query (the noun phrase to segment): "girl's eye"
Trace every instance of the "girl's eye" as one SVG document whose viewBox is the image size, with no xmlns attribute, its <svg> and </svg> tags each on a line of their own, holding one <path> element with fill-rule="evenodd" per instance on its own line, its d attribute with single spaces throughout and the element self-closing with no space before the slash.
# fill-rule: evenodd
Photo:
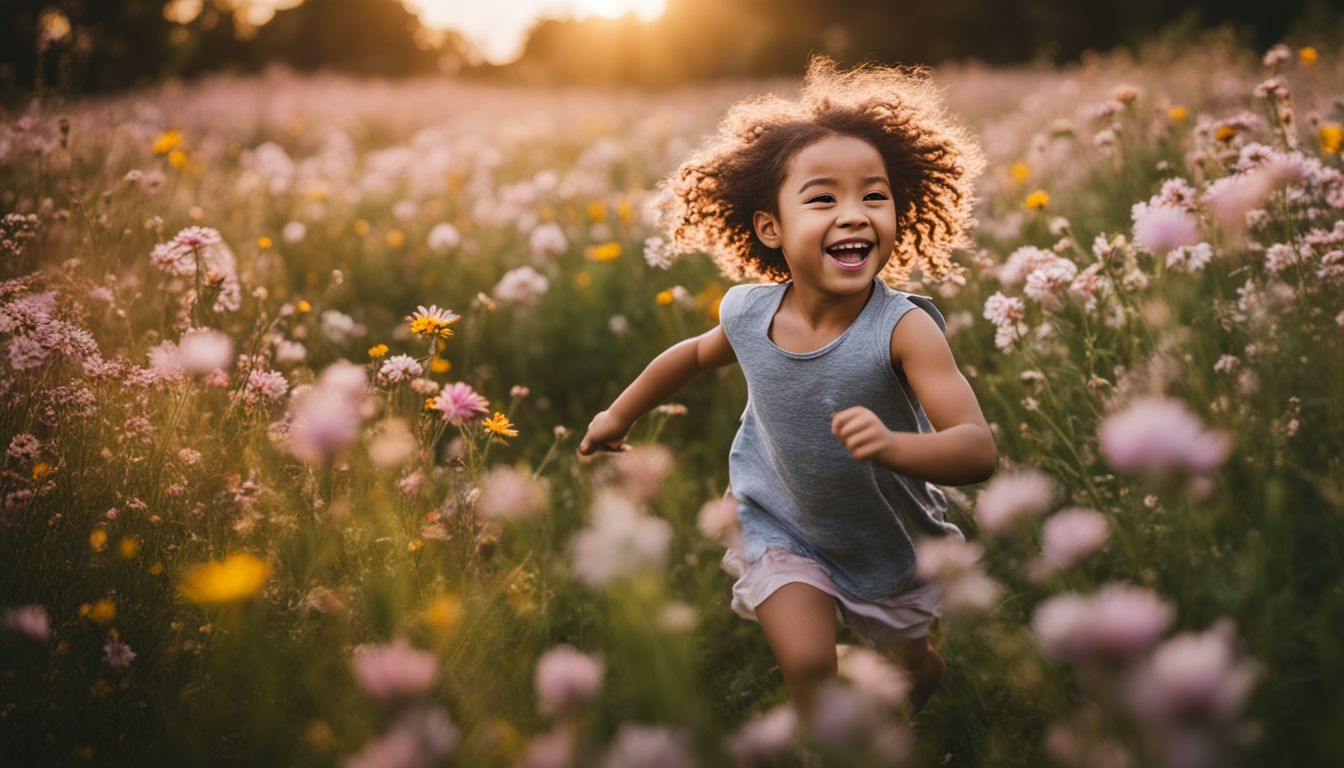
<svg viewBox="0 0 1344 768">
<path fill-rule="evenodd" d="M 816 202 L 829 203 L 834 202 L 834 197 L 830 194 L 820 194 L 808 200 L 807 203 L 818 203 Z"/>
<path fill-rule="evenodd" d="M 881 192 L 870 192 L 865 196 L 865 200 L 884 200 L 888 199 L 886 194 Z"/>
</svg>

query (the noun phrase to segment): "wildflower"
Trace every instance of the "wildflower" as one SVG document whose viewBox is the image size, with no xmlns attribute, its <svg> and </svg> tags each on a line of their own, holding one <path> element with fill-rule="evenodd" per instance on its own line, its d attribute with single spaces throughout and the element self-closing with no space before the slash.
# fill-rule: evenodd
<svg viewBox="0 0 1344 768">
<path fill-rule="evenodd" d="M 752 765 L 766 762 L 784 753 L 796 744 L 798 724 L 796 710 L 787 703 L 778 705 L 761 715 L 748 719 L 729 739 L 728 748 L 740 765 Z"/>
<path fill-rule="evenodd" d="M 379 378 L 388 383 L 395 384 L 410 380 L 420 375 L 423 370 L 421 364 L 409 355 L 401 354 L 389 358 L 381 367 L 379 371 Z"/>
<path fill-rule="evenodd" d="M 227 367 L 233 356 L 233 341 L 223 333 L 207 328 L 193 328 L 184 333 L 178 345 L 179 360 L 183 371 L 190 375 L 205 375 Z"/>
<path fill-rule="evenodd" d="M 1188 119 L 1189 115 L 1189 111 L 1185 106 L 1179 105 L 1172 105 L 1167 111 L 1168 119 L 1173 123 L 1181 123 Z"/>
<path fill-rule="evenodd" d="M 358 438 L 361 421 L 360 406 L 365 396 L 367 384 L 364 367 L 339 361 L 325 369 L 315 385 L 295 395 L 290 402 L 292 414 L 287 442 L 290 452 L 303 461 L 313 464 L 319 464 L 329 461 Z"/>
<path fill-rule="evenodd" d="M 385 356 L 389 352 L 389 347 L 385 344 L 381 343 L 369 348 L 368 353 L 369 357 L 376 360 Z"/>
<path fill-rule="evenodd" d="M 39 454 L 41 446 L 41 441 L 30 433 L 18 433 L 12 438 L 6 452 L 8 457 L 20 460 L 35 460 Z"/>
<path fill-rule="evenodd" d="M 570 542 L 572 568 L 576 578 L 590 588 L 599 588 L 614 580 L 647 568 L 660 568 L 665 561 L 672 536 L 671 528 L 667 521 L 641 514 L 633 502 L 615 491 L 607 489 L 598 493 L 589 514 L 589 526 L 574 535 Z"/>
<path fill-rule="evenodd" d="M 538 660 L 534 677 L 539 713 L 548 717 L 567 713 L 595 698 L 600 689 L 605 671 L 605 666 L 601 658 L 584 653 L 568 645 L 560 645 L 545 652 Z"/>
<path fill-rule="evenodd" d="M 612 743 L 602 761 L 598 764 L 600 768 L 632 768 L 636 766 L 646 766 L 660 768 L 693 768 L 699 764 L 695 751 L 695 742 L 688 729 L 656 725 L 646 725 L 628 721 L 620 726 Z"/>
<path fill-rule="evenodd" d="M 461 234 L 455 226 L 446 222 L 442 222 L 432 227 L 427 236 L 427 245 L 432 251 L 447 252 L 457 247 L 461 242 Z"/>
<path fill-rule="evenodd" d="M 505 273 L 491 291 L 492 295 L 499 300 L 530 304 L 534 303 L 549 290 L 549 280 L 530 266 L 522 266 Z"/>
<path fill-rule="evenodd" d="M 1174 470 L 1206 475 L 1221 466 L 1231 452 L 1231 439 L 1226 432 L 1205 429 L 1196 416 L 1190 412 L 1182 401 L 1168 398 L 1147 397 L 1136 400 L 1123 410 L 1109 416 L 1098 426 L 1098 437 L 1102 454 L 1108 464 L 1118 470 L 1143 474 L 1161 474 Z"/>
<path fill-rule="evenodd" d="M 1292 55 L 1291 49 L 1286 44 L 1276 44 L 1267 51 L 1262 61 L 1263 65 L 1267 68 L 1274 68 L 1290 59 Z"/>
<path fill-rule="evenodd" d="M 259 396 L 274 401 L 279 400 L 288 390 L 288 383 L 283 374 L 277 371 L 254 369 L 249 374 L 247 383 L 248 403 L 256 402 Z"/>
<path fill-rule="evenodd" d="M 1122 661 L 1149 647 L 1170 625 L 1174 617 L 1173 607 L 1151 590 L 1119 583 L 1108 583 L 1090 597 L 1074 593 L 1059 594 L 1046 600 L 1035 609 L 1030 623 L 1037 644 L 1046 656 L 1076 664 Z"/>
<path fill-rule="evenodd" d="M 1319 129 L 1318 133 L 1322 154 L 1330 155 L 1339 153 L 1344 145 L 1344 126 L 1337 123 L 1324 123 Z"/>
<path fill-rule="evenodd" d="M 415 538 L 407 543 L 407 550 L 409 554 L 414 554 L 420 551 L 424 546 L 424 541 L 419 538 Z"/>
<path fill-rule="evenodd" d="M 702 535 L 711 540 L 727 546 L 734 546 L 740 535 L 737 504 L 726 499 L 715 499 L 704 503 L 697 514 L 697 526 Z"/>
<path fill-rule="evenodd" d="M 46 642 L 50 636 L 50 618 L 44 606 L 34 604 L 6 609 L 0 617 L 0 625 L 17 632 L 37 642 Z"/>
<path fill-rule="evenodd" d="M 153 152 L 157 155 L 163 156 L 168 154 L 179 147 L 183 143 L 184 137 L 181 131 L 175 130 L 168 130 L 158 136 L 153 143 L 152 148 Z"/>
<path fill-rule="evenodd" d="M 169 152 L 168 157 L 169 164 L 175 168 L 182 169 L 187 168 L 190 164 L 190 157 L 186 152 L 180 149 L 175 149 Z"/>
<path fill-rule="evenodd" d="M 443 633 L 449 632 L 456 626 L 461 614 L 461 599 L 454 595 L 440 595 L 430 602 L 422 615 L 424 623 L 431 628 Z"/>
<path fill-rule="evenodd" d="M 534 255 L 540 258 L 557 255 L 565 252 L 568 248 L 569 244 L 560 226 L 554 223 L 544 223 L 535 228 L 529 236 L 529 248 Z"/>
<path fill-rule="evenodd" d="M 1050 261 L 1034 269 L 1027 277 L 1023 290 L 1024 294 L 1041 304 L 1045 309 L 1053 311 L 1059 310 L 1063 305 L 1063 297 L 1067 292 L 1078 272 L 1076 264 L 1067 258 L 1053 257 Z"/>
<path fill-rule="evenodd" d="M 587 270 L 581 270 L 575 277 L 574 282 L 576 286 L 581 289 L 586 289 L 592 284 L 592 276 Z"/>
<path fill-rule="evenodd" d="M 1026 162 L 1018 161 L 1012 164 L 1009 169 L 1009 175 L 1014 182 L 1021 184 L 1029 180 L 1031 173 L 1031 168 Z"/>
<path fill-rule="evenodd" d="M 872 701 L 887 707 L 897 707 L 905 703 L 911 684 L 906 674 L 872 649 L 846 645 L 838 650 L 838 673 Z"/>
<path fill-rule="evenodd" d="M 656 297 L 656 303 L 660 306 L 667 306 L 673 304 L 674 298 L 670 290 L 666 290 L 659 291 Z"/>
<path fill-rule="evenodd" d="M 576 745 L 577 736 L 573 728 L 562 725 L 552 730 L 535 736 L 528 745 L 520 764 L 520 768 L 569 768 L 573 763 L 573 757 Z"/>
<path fill-rule="evenodd" d="M 1179 247 L 1169 252 L 1166 257 L 1166 267 L 1176 271 L 1192 273 L 1201 271 L 1212 259 L 1214 254 L 1212 247 L 1207 243 L 1201 242 L 1191 246 Z"/>
<path fill-rule="evenodd" d="M 458 321 L 461 317 L 447 309 L 440 309 L 435 304 L 429 307 L 417 306 L 416 312 L 405 317 L 410 324 L 410 332 L 420 336 L 440 338 L 449 338 L 454 335 L 450 326 Z"/>
<path fill-rule="evenodd" d="M 663 238 L 655 235 L 648 238 L 644 241 L 643 257 L 650 267 L 664 270 L 670 268 L 673 258 L 671 245 Z"/>
<path fill-rule="evenodd" d="M 1180 208 L 1168 205 L 1137 203 L 1132 206 L 1131 213 L 1133 224 L 1133 242 L 1154 254 L 1164 254 L 1178 247 L 1195 245 L 1203 239 L 1197 220 L 1191 214 Z"/>
<path fill-rule="evenodd" d="M 116 635 L 114 630 L 111 638 L 103 647 L 103 661 L 108 667 L 128 668 L 137 654 L 127 644 L 123 643 Z"/>
<path fill-rule="evenodd" d="M 270 250 L 273 246 L 273 242 L 271 238 L 263 235 L 257 238 L 257 247 L 261 250 Z"/>
<path fill-rule="evenodd" d="M 662 482 L 674 467 L 671 453 L 667 448 L 657 445 L 644 445 L 616 455 L 613 464 L 619 478 L 622 491 L 635 500 L 646 502 L 651 501 L 656 497 Z"/>
<path fill-rule="evenodd" d="M 105 626 L 111 623 L 115 620 L 117 613 L 117 609 L 115 603 L 111 600 L 103 597 L 88 607 L 86 614 L 81 608 L 81 613 L 94 623 Z"/>
<path fill-rule="evenodd" d="M 483 518 L 495 520 L 501 519 L 514 520 L 532 517 L 544 509 L 547 499 L 544 487 L 528 473 L 509 467 L 497 467 L 487 474 L 481 484 L 481 492 L 476 502 L 476 511 Z"/>
<path fill-rule="evenodd" d="M 198 272 L 211 281 L 218 291 L 213 307 L 215 312 L 236 311 L 241 307 L 241 285 L 238 280 L 236 261 L 231 251 L 216 229 L 194 226 L 181 230 L 169 241 L 155 246 L 149 257 L 152 265 L 165 273 L 178 276 L 195 276 Z M 198 297 L 191 295 L 193 301 Z"/>
<path fill-rule="evenodd" d="M 505 437 L 516 437 L 518 433 L 514 426 L 505 415 L 499 412 L 495 412 L 492 416 L 482 420 L 482 426 L 486 432 Z"/>
<path fill-rule="evenodd" d="M 592 261 L 601 262 L 611 261 L 619 258 L 622 254 L 622 248 L 619 242 L 613 241 L 597 245 L 593 245 L 586 248 L 584 252 L 585 258 Z"/>
<path fill-rule="evenodd" d="M 383 421 L 368 443 L 368 453 L 372 462 L 378 467 L 393 467 L 401 465 L 413 457 L 417 448 L 415 439 L 405 421 L 399 418 L 390 418 Z"/>
<path fill-rule="evenodd" d="M 430 369 L 431 373 L 441 375 L 446 373 L 451 370 L 451 362 L 444 357 L 434 356 L 430 362 Z"/>
<path fill-rule="evenodd" d="M 305 239 L 307 232 L 306 226 L 303 222 L 295 221 L 289 221 L 283 227 L 281 233 L 282 239 L 291 244 L 295 244 L 300 242 Z"/>
<path fill-rule="evenodd" d="M 236 553 L 226 557 L 222 562 L 211 561 L 193 566 L 186 572 L 179 587 L 181 594 L 191 602 L 203 605 L 236 603 L 252 597 L 265 585 L 272 573 L 271 565 L 248 553 Z"/>
<path fill-rule="evenodd" d="M 399 248 L 405 244 L 405 234 L 398 228 L 391 228 L 385 235 L 384 240 L 387 245 L 392 248 Z"/>
<path fill-rule="evenodd" d="M 429 407 L 442 413 L 445 419 L 454 426 L 460 426 L 478 413 L 485 413 L 488 409 L 488 400 L 474 391 L 467 383 L 457 382 L 444 387 L 438 397 L 428 400 Z"/>
<path fill-rule="evenodd" d="M 1099 551 L 1104 546 L 1109 534 L 1109 526 L 1104 515 L 1094 510 L 1070 507 L 1051 515 L 1043 525 L 1041 540 L 1043 565 L 1052 570 L 1072 567 Z"/>
<path fill-rule="evenodd" d="M 105 529 L 101 528 L 95 528 L 91 533 L 89 537 L 89 545 L 95 551 L 101 552 L 105 549 L 108 541 L 108 535 Z"/>
<path fill-rule="evenodd" d="M 1050 202 L 1050 195 L 1044 190 L 1035 190 L 1026 197 L 1024 204 L 1029 210 L 1041 210 L 1046 208 Z"/>
<path fill-rule="evenodd" d="M 417 768 L 445 764 L 456 749 L 460 735 L 446 710 L 440 707 L 420 707 L 403 712 L 389 730 L 382 737 L 366 743 L 361 750 L 343 761 L 342 768 Z"/>
<path fill-rule="evenodd" d="M 1028 468 L 996 476 L 985 490 L 980 493 L 976 503 L 976 519 L 981 529 L 991 536 L 1003 536 L 1013 531 L 1021 521 L 1034 514 L 1044 511 L 1052 502 L 1055 492 L 1054 485 L 1048 475 L 1034 468 Z"/>
<path fill-rule="evenodd" d="M 124 559 L 133 559 L 139 554 L 141 547 L 141 543 L 138 537 L 134 536 L 125 536 L 118 542 L 118 554 Z"/>
<path fill-rule="evenodd" d="M 1316 48 L 1311 46 L 1306 46 L 1299 49 L 1298 54 L 1299 61 L 1304 65 L 1309 66 L 1315 63 L 1318 59 L 1318 52 Z"/>
</svg>

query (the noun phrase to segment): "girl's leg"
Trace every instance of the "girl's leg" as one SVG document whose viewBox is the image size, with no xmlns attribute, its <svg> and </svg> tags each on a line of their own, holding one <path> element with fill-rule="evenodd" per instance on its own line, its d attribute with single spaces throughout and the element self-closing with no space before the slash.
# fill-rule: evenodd
<svg viewBox="0 0 1344 768">
<path fill-rule="evenodd" d="M 937 688 L 946 666 L 945 661 L 933 646 L 927 635 L 920 638 L 903 640 L 884 649 L 885 655 L 903 667 L 910 676 L 912 685 L 909 698 L 913 712 L 918 712 L 927 702 Z"/>
<path fill-rule="evenodd" d="M 778 589 L 756 608 L 756 616 L 764 631 L 768 643 L 779 665 L 794 706 L 802 716 L 810 715 L 812 699 L 817 685 L 837 672 L 835 601 L 830 595 L 808 584 L 794 581 Z"/>
</svg>

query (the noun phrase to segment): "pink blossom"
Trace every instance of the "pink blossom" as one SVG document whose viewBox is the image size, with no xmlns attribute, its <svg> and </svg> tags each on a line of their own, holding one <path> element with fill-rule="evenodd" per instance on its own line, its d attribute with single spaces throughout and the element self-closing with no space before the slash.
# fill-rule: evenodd
<svg viewBox="0 0 1344 768">
<path fill-rule="evenodd" d="M 1050 261 L 1038 266 L 1027 276 L 1023 291 L 1026 296 L 1038 302 L 1047 310 L 1056 311 L 1063 307 L 1063 299 L 1078 272 L 1077 265 L 1069 259 L 1055 257 Z"/>
<path fill-rule="evenodd" d="M 231 339 L 221 332 L 207 328 L 194 328 L 185 332 L 178 345 L 179 359 L 183 371 L 190 375 L 205 375 L 228 366 L 233 356 L 233 344 Z M 280 390 L 281 396 L 285 390 Z"/>
<path fill-rule="evenodd" d="M 983 553 L 983 546 L 974 542 L 968 542 L 957 536 L 944 536 L 935 538 L 927 538 L 920 541 L 916 550 L 916 575 L 922 580 L 926 581 L 951 579 L 975 569 Z"/>
<path fill-rule="evenodd" d="M 5 454 L 9 457 L 23 461 L 31 461 L 36 459 L 39 455 L 41 447 L 41 441 L 33 435 L 28 433 L 18 433 L 13 436 Z"/>
<path fill-rule="evenodd" d="M 1159 474 L 1172 471 L 1206 474 L 1218 469 L 1229 456 L 1232 446 L 1230 435 L 1222 431 L 1205 429 L 1197 417 L 1191 413 L 1182 401 L 1170 398 L 1148 397 L 1133 401 L 1127 408 L 1106 418 L 1097 429 L 1101 451 L 1108 464 L 1118 470 L 1143 474 Z"/>
<path fill-rule="evenodd" d="M 766 762 L 785 753 L 796 745 L 798 724 L 796 710 L 787 703 L 778 705 L 764 713 L 745 722 L 729 739 L 728 748 L 740 765 L 751 765 Z"/>
<path fill-rule="evenodd" d="M 447 252 L 457 247 L 461 242 L 461 234 L 455 226 L 447 222 L 441 222 L 430 229 L 427 238 L 427 245 L 432 251 Z"/>
<path fill-rule="evenodd" d="M 1029 516 L 1041 513 L 1051 504 L 1055 493 L 1054 485 L 1049 476 L 1034 468 L 1026 468 L 996 476 L 985 490 L 980 493 L 976 506 L 976 518 L 981 530 L 992 536 L 1004 536 L 1015 530 L 1020 522 Z"/>
<path fill-rule="evenodd" d="M 997 326 L 1002 326 L 1021 321 L 1025 316 L 1025 304 L 1020 298 L 1007 296 L 997 291 L 987 299 L 984 306 L 983 317 Z"/>
<path fill-rule="evenodd" d="M 521 768 L 569 768 L 573 765 L 577 736 L 571 727 L 562 726 L 534 737 L 526 749 L 521 764 Z"/>
<path fill-rule="evenodd" d="M 623 491 L 632 498 L 645 502 L 651 501 L 657 496 L 662 482 L 673 468 L 673 459 L 670 451 L 661 445 L 652 444 L 639 446 L 616 455 L 612 462 L 620 481 Z"/>
<path fill-rule="evenodd" d="M 291 420 L 288 437 L 288 449 L 299 459 L 311 464 L 319 464 L 330 460 L 358 439 L 361 422 L 360 405 L 365 395 L 367 382 L 363 368 L 349 363 L 336 363 L 324 370 L 316 385 L 295 393 L 291 400 Z"/>
<path fill-rule="evenodd" d="M 452 755 L 459 741 L 459 732 L 446 710 L 440 707 L 425 707 L 410 710 L 402 714 L 384 736 L 366 743 L 360 752 L 346 758 L 342 763 L 343 768 L 430 768 L 444 764 Z"/>
<path fill-rule="evenodd" d="M 467 383 L 457 382 L 446 386 L 434 400 L 433 408 L 441 412 L 446 420 L 454 426 L 460 426 L 478 414 L 486 412 L 489 404 L 487 399 L 478 394 Z"/>
<path fill-rule="evenodd" d="M 126 644 L 114 637 L 103 646 L 103 661 L 107 666 L 124 668 L 129 666 L 137 654 Z"/>
<path fill-rule="evenodd" d="M 38 642 L 46 642 L 50 636 L 50 621 L 46 609 L 40 605 L 32 604 L 4 610 L 3 620 L 0 624 Z M 8 500 L 5 507 L 7 512 L 9 507 Z"/>
<path fill-rule="evenodd" d="M 591 588 L 597 588 L 642 569 L 654 569 L 663 567 L 672 537 L 671 526 L 664 520 L 642 514 L 631 500 L 612 490 L 602 490 L 597 496 L 590 511 L 590 525 L 575 534 L 570 543 L 572 570 L 578 580 Z"/>
<path fill-rule="evenodd" d="M 821 686 L 815 694 L 815 701 L 809 724 L 812 735 L 828 749 L 847 754 L 853 754 L 866 749 L 882 723 L 880 704 L 853 688 L 833 678 Z"/>
<path fill-rule="evenodd" d="M 534 255 L 541 258 L 557 255 L 565 252 L 569 246 L 568 241 L 559 225 L 552 223 L 544 223 L 533 230 L 529 237 L 529 248 Z"/>
<path fill-rule="evenodd" d="M 550 287 L 549 280 L 530 266 L 525 265 L 511 270 L 504 275 L 491 291 L 493 297 L 502 301 L 512 301 L 524 304 L 534 304 Z"/>
<path fill-rule="evenodd" d="M 361 645 L 355 649 L 353 657 L 353 668 L 356 681 L 362 690 L 373 698 L 386 703 L 399 699 L 418 696 L 427 692 L 436 683 L 440 664 L 434 653 L 413 648 L 405 638 L 399 638 L 389 645 Z"/>
<path fill-rule="evenodd" d="M 274 401 L 282 397 L 288 390 L 288 383 L 283 374 L 277 371 L 254 369 L 249 374 L 247 384 L 249 402 L 255 402 L 261 396 Z"/>
<path fill-rule="evenodd" d="M 1048 517 L 1042 529 L 1042 561 L 1048 568 L 1057 569 L 1068 568 L 1081 562 L 1099 551 L 1104 546 L 1109 534 L 1109 526 L 1104 515 L 1096 511 L 1083 508 L 1071 507 L 1062 510 Z"/>
<path fill-rule="evenodd" d="M 423 371 L 421 364 L 410 355 L 400 354 L 391 357 L 383 363 L 379 370 L 378 376 L 382 381 L 395 384 L 410 380 L 420 375 Z"/>
<path fill-rule="evenodd" d="M 695 754 L 695 743 L 691 733 L 685 729 L 625 722 L 619 728 L 611 746 L 599 765 L 600 768 L 693 768 L 699 764 Z"/>
<path fill-rule="evenodd" d="M 735 546 L 740 534 L 740 526 L 738 516 L 738 504 L 735 500 L 725 499 L 713 499 L 702 505 L 697 516 L 697 526 L 702 535 L 711 540 L 727 546 Z"/>
<path fill-rule="evenodd" d="M 1026 281 L 1028 275 L 1040 267 L 1055 261 L 1058 257 L 1053 253 L 1034 246 L 1022 246 L 1012 252 L 1004 263 L 997 269 L 997 277 L 1003 286 L 1009 288 L 1020 286 Z"/>
<path fill-rule="evenodd" d="M 1164 254 L 1178 247 L 1195 245 L 1203 240 L 1199 225 L 1195 217 L 1185 210 L 1172 205 L 1136 203 L 1132 208 L 1133 239 L 1136 244 L 1153 254 Z"/>
<path fill-rule="evenodd" d="M 540 713 L 548 717 L 568 713 L 594 699 L 600 690 L 606 666 L 599 657 L 587 654 L 567 645 L 560 645 L 545 652 L 538 660 L 534 679 Z"/>
<path fill-rule="evenodd" d="M 1031 625 L 1038 646 L 1048 657 L 1076 664 L 1123 661 L 1150 646 L 1170 625 L 1174 617 L 1173 607 L 1153 591 L 1120 583 L 1108 583 L 1092 596 L 1069 593 L 1054 596 L 1040 604 L 1033 613 Z"/>
<path fill-rule="evenodd" d="M 898 707 L 905 703 L 912 684 L 907 674 L 874 650 L 850 645 L 838 647 L 838 674 L 850 682 L 861 693 L 883 706 Z"/>
<path fill-rule="evenodd" d="M 474 508 L 482 518 L 516 520 L 534 517 L 545 508 L 547 501 L 545 487 L 528 472 L 518 470 L 511 467 L 504 466 L 491 469 L 481 483 L 481 492 Z"/>
</svg>

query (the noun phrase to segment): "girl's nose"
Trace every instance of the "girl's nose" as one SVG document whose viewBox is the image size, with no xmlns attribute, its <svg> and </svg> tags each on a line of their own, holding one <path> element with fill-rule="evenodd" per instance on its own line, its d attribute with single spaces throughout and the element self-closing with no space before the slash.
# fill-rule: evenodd
<svg viewBox="0 0 1344 768">
<path fill-rule="evenodd" d="M 866 225 L 868 221 L 867 216 L 860 205 L 852 203 L 843 203 L 836 207 L 836 225 L 843 227 L 853 227 Z"/>
</svg>

